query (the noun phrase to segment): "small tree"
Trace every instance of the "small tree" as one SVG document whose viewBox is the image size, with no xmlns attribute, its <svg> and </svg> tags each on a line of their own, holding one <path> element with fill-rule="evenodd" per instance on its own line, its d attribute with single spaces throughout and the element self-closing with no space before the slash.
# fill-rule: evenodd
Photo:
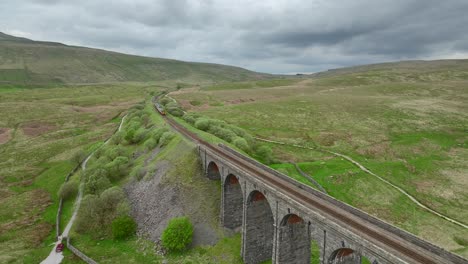
<svg viewBox="0 0 468 264">
<path fill-rule="evenodd" d="M 174 218 L 170 220 L 168 225 L 164 231 L 161 238 L 162 244 L 167 250 L 172 251 L 180 251 L 186 248 L 192 241 L 193 227 L 188 217 L 182 217 L 178 218 Z"/>
<path fill-rule="evenodd" d="M 136 224 L 134 220 L 130 216 L 126 215 L 124 216 L 119 217 L 112 221 L 112 232 L 113 238 L 118 240 L 123 239 L 129 238 L 135 234 L 137 225 Z"/>
<path fill-rule="evenodd" d="M 72 158 L 72 162 L 76 164 L 80 164 L 86 157 L 86 153 L 82 150 L 81 149 L 74 153 L 74 154 Z"/>
<path fill-rule="evenodd" d="M 70 181 L 63 184 L 62 185 L 58 193 L 59 197 L 63 199 L 64 200 L 66 200 L 74 196 L 78 191 L 78 185 L 76 182 Z"/>
<path fill-rule="evenodd" d="M 159 141 L 161 146 L 164 146 L 175 136 L 173 132 L 167 131 L 169 132 L 164 132 L 161 137 Z"/>
<path fill-rule="evenodd" d="M 249 146 L 247 142 L 244 138 L 238 137 L 236 137 L 233 142 L 234 145 L 244 151 L 248 152 L 250 147 Z"/>
</svg>

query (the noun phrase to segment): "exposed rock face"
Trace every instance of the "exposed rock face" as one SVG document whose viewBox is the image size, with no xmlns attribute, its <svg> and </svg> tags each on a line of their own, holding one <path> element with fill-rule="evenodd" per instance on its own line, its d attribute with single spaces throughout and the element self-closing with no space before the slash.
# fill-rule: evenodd
<svg viewBox="0 0 468 264">
<path fill-rule="evenodd" d="M 184 186 L 165 181 L 164 178 L 171 170 L 174 166 L 170 161 L 164 160 L 156 164 L 157 169 L 152 177 L 148 180 L 143 179 L 142 181 L 128 183 L 125 189 L 130 202 L 132 215 L 138 223 L 138 236 L 146 236 L 154 242 L 158 242 L 162 233 L 167 225 L 170 219 L 183 216 L 189 216 L 194 226 L 194 233 L 192 246 L 205 245 L 214 245 L 219 239 L 216 228 L 213 224 L 212 217 L 200 217 L 198 208 L 201 206 L 198 199 L 189 199 L 187 196 L 188 189 Z M 202 179 L 202 175 L 194 175 L 194 178 Z M 194 173 L 199 173 L 199 171 L 194 171 Z"/>
</svg>

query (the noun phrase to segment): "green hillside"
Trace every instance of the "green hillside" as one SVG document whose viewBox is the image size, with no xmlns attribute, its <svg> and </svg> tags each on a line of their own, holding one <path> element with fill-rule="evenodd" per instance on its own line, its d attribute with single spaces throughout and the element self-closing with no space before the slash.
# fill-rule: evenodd
<svg viewBox="0 0 468 264">
<path fill-rule="evenodd" d="M 35 85 L 58 84 L 100 83 L 123 82 L 141 82 L 171 80 L 175 80 L 179 82 L 204 83 L 210 83 L 224 81 L 240 81 L 262 79 L 269 75 L 250 71 L 241 68 L 223 65 L 204 63 L 185 62 L 175 60 L 137 56 L 82 47 L 68 46 L 60 43 L 33 41 L 28 39 L 11 36 L 0 32 L 0 85 Z"/>
</svg>

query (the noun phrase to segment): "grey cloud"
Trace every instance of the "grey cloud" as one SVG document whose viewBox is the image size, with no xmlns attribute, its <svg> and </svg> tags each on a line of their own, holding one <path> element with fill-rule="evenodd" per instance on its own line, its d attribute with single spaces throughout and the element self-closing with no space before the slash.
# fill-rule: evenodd
<svg viewBox="0 0 468 264">
<path fill-rule="evenodd" d="M 291 72 L 310 72 L 351 65 L 403 59 L 417 59 L 468 56 L 468 37 L 465 28 L 468 23 L 468 1 L 462 0 L 437 1 L 433 0 L 384 0 L 380 1 L 364 0 L 325 1 L 275 0 L 264 1 L 192 0 L 134 0 L 97 1 L 91 0 L 74 1 L 60 0 L 1 0 L 0 5 L 0 30 L 40 40 L 48 40 L 107 49 L 141 55 L 228 64 L 245 67 L 253 70 L 276 73 Z"/>
</svg>

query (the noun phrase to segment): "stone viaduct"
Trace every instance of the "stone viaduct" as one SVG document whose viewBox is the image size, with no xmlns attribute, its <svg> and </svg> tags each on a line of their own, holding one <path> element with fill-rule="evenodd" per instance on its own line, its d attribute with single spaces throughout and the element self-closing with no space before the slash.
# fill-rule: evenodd
<svg viewBox="0 0 468 264">
<path fill-rule="evenodd" d="M 222 194 L 220 215 L 222 225 L 226 228 L 240 231 L 242 235 L 242 258 L 246 264 L 257 263 L 270 260 L 274 263 L 311 263 L 311 242 L 317 243 L 319 248 L 318 257 L 321 263 L 361 263 L 361 259 L 364 255 L 372 264 L 399 263 L 468 263 L 465 259 L 442 249 L 406 232 L 377 219 L 357 209 L 340 202 L 329 196 L 296 181 L 227 147 L 221 145 L 217 148 L 226 154 L 221 155 L 209 147 L 199 144 L 198 149 L 207 178 L 220 181 L 222 186 Z M 289 187 L 281 187 L 256 175 L 248 168 L 254 168 L 261 173 L 272 175 L 319 202 L 332 205 L 343 217 L 332 215 L 311 202 L 299 199 L 288 194 Z M 361 227 L 353 225 L 354 221 L 361 223 Z M 371 231 L 363 232 L 363 226 Z M 379 235 L 384 237 L 379 240 Z"/>
</svg>

